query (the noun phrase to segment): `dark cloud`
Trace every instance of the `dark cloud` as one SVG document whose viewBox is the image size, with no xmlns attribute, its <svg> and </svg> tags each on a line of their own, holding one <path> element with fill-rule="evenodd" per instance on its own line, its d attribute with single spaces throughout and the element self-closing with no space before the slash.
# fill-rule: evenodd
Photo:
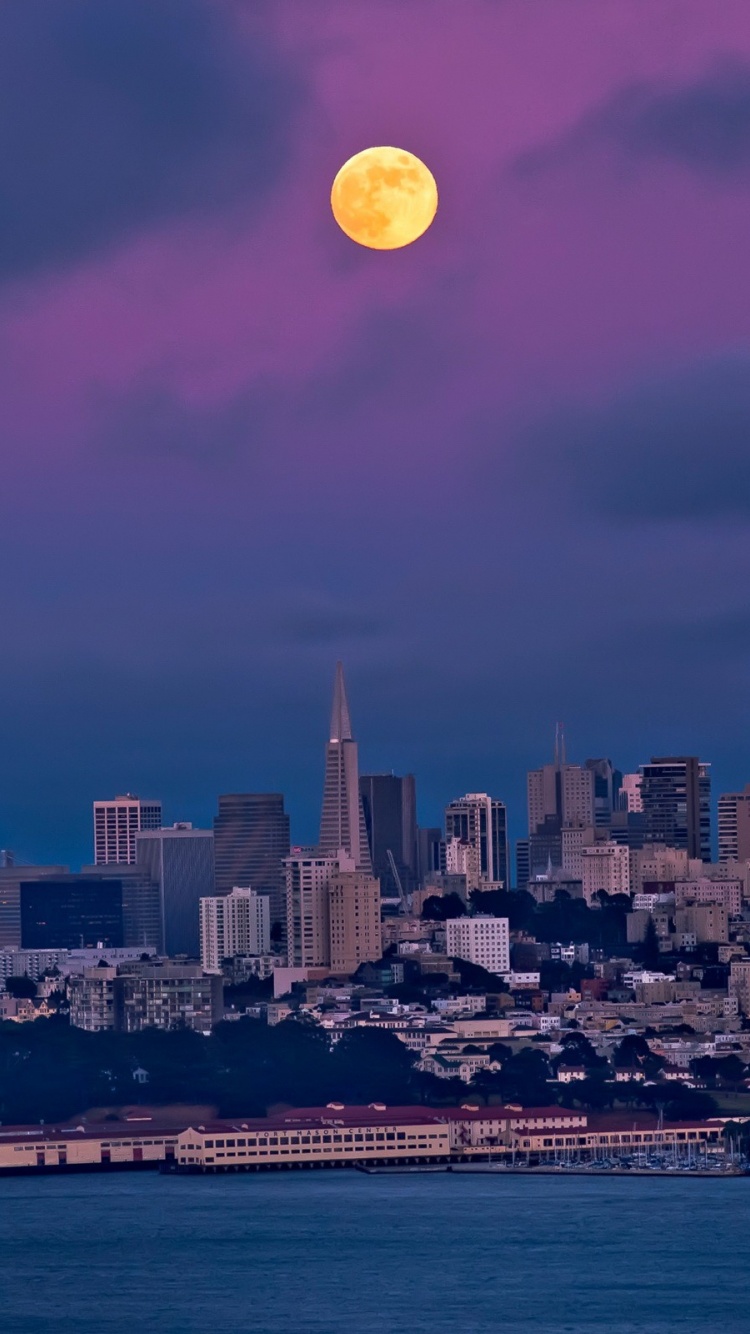
<svg viewBox="0 0 750 1334">
<path fill-rule="evenodd" d="M 287 134 L 302 95 L 295 72 L 282 66 L 259 26 L 252 46 L 239 42 L 228 7 L 208 0 L 9 0 L 0 7 L 0 278 L 26 274 L 44 266 L 64 264 L 118 240 L 133 229 L 183 211 L 206 210 L 266 191 L 286 164 L 288 151 Z"/>
<path fill-rule="evenodd" d="M 647 84 L 633 85 L 605 101 L 554 142 L 525 154 L 515 165 L 518 175 L 528 176 L 603 149 L 618 149 L 620 161 L 653 157 L 674 160 L 699 171 L 722 175 L 743 174 L 750 163 L 750 66 L 729 62 L 710 71 L 701 79 L 688 85 L 666 89 Z"/>
<path fill-rule="evenodd" d="M 96 424 L 93 437 L 97 454 L 108 457 L 181 461 L 221 468 L 239 459 L 256 458 L 264 449 L 270 433 L 269 411 L 271 400 L 263 390 L 249 390 L 225 402 L 207 406 L 188 403 L 162 384 L 147 382 L 136 384 L 123 394 L 96 394 L 93 407 Z"/>
<path fill-rule="evenodd" d="M 542 450 L 549 463 L 548 474 L 555 487 L 562 482 L 588 509 L 623 520 L 750 518 L 750 359 L 739 356 L 700 364 L 670 376 L 637 385 L 598 410 L 567 409 L 535 429 L 526 443 L 528 463 Z"/>
</svg>

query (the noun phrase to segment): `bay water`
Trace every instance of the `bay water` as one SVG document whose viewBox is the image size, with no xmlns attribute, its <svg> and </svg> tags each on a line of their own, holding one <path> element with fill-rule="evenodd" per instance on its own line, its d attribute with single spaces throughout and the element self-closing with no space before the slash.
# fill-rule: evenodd
<svg viewBox="0 0 750 1334">
<path fill-rule="evenodd" d="M 346 1171 L 204 1177 L 164 1177 L 146 1174 L 7 1179 L 0 1181 L 0 1329 L 3 1334 L 347 1334 L 596 1334 L 747 1334 L 750 1329 L 750 1179 L 714 1180 L 684 1178 L 492 1177 L 443 1174 L 372 1176 Z"/>
</svg>

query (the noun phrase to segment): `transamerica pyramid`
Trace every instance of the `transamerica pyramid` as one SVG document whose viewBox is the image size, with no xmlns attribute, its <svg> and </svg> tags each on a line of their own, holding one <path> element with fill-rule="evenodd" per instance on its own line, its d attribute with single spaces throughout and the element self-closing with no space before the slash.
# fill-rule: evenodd
<svg viewBox="0 0 750 1334">
<path fill-rule="evenodd" d="M 342 664 L 337 662 L 329 739 L 326 750 L 326 762 L 319 848 L 322 855 L 334 856 L 342 849 L 352 858 L 357 869 L 372 874 L 372 867 L 359 786 L 358 749 L 353 737 Z"/>
</svg>

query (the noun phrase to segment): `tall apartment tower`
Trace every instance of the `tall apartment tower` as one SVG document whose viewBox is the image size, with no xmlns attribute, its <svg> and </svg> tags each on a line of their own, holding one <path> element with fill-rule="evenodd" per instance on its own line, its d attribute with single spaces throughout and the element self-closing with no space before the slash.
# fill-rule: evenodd
<svg viewBox="0 0 750 1334">
<path fill-rule="evenodd" d="M 158 887 L 161 926 L 162 948 L 167 956 L 184 955 L 198 959 L 200 950 L 199 923 L 199 903 L 202 898 L 214 893 L 214 851 L 212 830 L 194 829 L 190 823 L 181 823 L 166 829 L 139 832 L 136 836 L 136 861 Z"/>
<path fill-rule="evenodd" d="M 94 861 L 96 865 L 117 864 L 134 864 L 136 859 L 136 846 L 135 841 L 137 833 L 144 830 L 158 830 L 162 823 L 162 804 L 157 801 L 144 801 L 131 794 L 116 797 L 113 801 L 94 801 L 93 806 L 94 828 Z"/>
<path fill-rule="evenodd" d="M 353 860 L 356 869 L 371 873 L 372 867 L 359 784 L 358 749 L 353 737 L 342 664 L 338 662 L 336 671 L 329 740 L 327 745 L 323 800 L 320 831 L 319 852 L 324 856 L 336 856 L 341 849 Z"/>
<path fill-rule="evenodd" d="M 638 814 L 642 813 L 643 807 L 641 792 L 641 785 L 642 777 L 640 773 L 623 774 L 618 803 L 620 809 L 629 813 Z"/>
<path fill-rule="evenodd" d="M 378 961 L 382 956 L 380 886 L 376 878 L 360 871 L 353 871 L 338 868 L 331 876 L 328 884 L 330 949 L 330 968 L 333 973 L 352 975 L 362 963 Z"/>
<path fill-rule="evenodd" d="M 750 784 L 746 784 L 743 792 L 723 794 L 718 798 L 718 854 L 720 863 L 750 860 Z"/>
<path fill-rule="evenodd" d="M 710 774 L 708 765 L 701 763 L 697 757 L 655 757 L 647 764 L 641 766 L 641 797 L 646 824 L 648 842 L 661 844 L 688 852 L 688 856 L 711 862 Z"/>
<path fill-rule="evenodd" d="M 218 801 L 218 814 L 214 820 L 215 888 L 217 894 L 227 894 L 236 886 L 248 886 L 270 897 L 271 922 L 284 924 L 286 916 L 284 862 L 290 851 L 290 821 L 284 807 L 284 796 L 279 793 L 222 794 Z"/>
<path fill-rule="evenodd" d="M 446 844 L 456 839 L 474 848 L 478 861 L 480 881 L 492 883 L 502 883 L 505 888 L 509 888 L 509 855 L 507 831 L 507 813 L 504 803 L 484 793 L 472 793 L 451 802 L 445 809 Z"/>
<path fill-rule="evenodd" d="M 248 888 L 235 888 L 227 895 L 206 897 L 200 900 L 200 918 L 201 962 L 205 972 L 220 973 L 223 959 L 232 959 L 237 956 L 258 956 L 270 953 L 270 903 L 268 895 L 259 894 Z"/>
<path fill-rule="evenodd" d="M 360 776 L 360 789 L 373 873 L 380 881 L 384 896 L 393 897 L 399 894 L 388 853 L 393 857 L 403 889 L 407 893 L 417 877 L 416 789 L 414 776 L 399 777 L 391 773 Z"/>
<path fill-rule="evenodd" d="M 288 962 L 290 967 L 327 967 L 330 963 L 330 934 L 329 885 L 334 874 L 340 870 L 355 871 L 353 860 L 347 857 L 323 856 L 315 848 L 296 848 L 285 861 L 286 889 L 286 942 Z"/>
</svg>

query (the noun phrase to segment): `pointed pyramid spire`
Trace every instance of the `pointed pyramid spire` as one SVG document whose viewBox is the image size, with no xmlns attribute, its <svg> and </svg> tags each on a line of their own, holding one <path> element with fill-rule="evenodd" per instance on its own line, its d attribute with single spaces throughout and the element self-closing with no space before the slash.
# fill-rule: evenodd
<svg viewBox="0 0 750 1334">
<path fill-rule="evenodd" d="M 339 660 L 336 670 L 330 733 L 330 741 L 339 741 L 352 740 L 352 729 L 342 664 Z"/>
</svg>

